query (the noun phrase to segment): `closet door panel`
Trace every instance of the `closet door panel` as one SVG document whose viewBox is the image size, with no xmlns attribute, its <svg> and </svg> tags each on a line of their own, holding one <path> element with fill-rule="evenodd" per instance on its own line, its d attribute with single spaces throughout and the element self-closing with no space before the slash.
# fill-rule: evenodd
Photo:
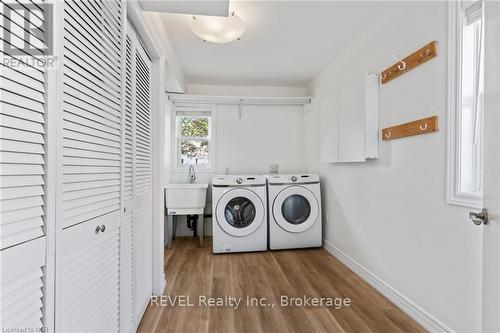
<svg viewBox="0 0 500 333">
<path fill-rule="evenodd" d="M 121 254 L 120 261 L 121 265 L 120 316 L 120 326 L 123 332 L 130 332 L 134 326 L 134 301 L 133 264 L 134 260 L 133 251 L 133 235 L 134 203 L 133 198 L 134 184 L 133 180 L 134 176 L 134 130 L 133 126 L 134 118 L 132 93 L 133 91 L 133 81 L 132 77 L 133 69 L 133 60 L 134 56 L 132 46 L 132 39 L 127 34 L 125 46 L 125 78 L 124 101 L 125 107 L 124 111 L 123 134 L 123 161 L 124 165 L 123 186 L 123 193 L 124 211 L 122 223 L 121 246 Z"/>
<path fill-rule="evenodd" d="M 92 1 L 65 1 L 63 7 L 62 111 L 60 122 L 61 147 L 58 165 L 59 169 L 58 186 L 57 252 L 56 331 L 65 332 L 118 332 L 120 325 L 119 315 L 120 307 L 120 252 L 122 193 L 122 55 L 122 20 L 123 10 L 121 1 Z"/>
<path fill-rule="evenodd" d="M 60 263 L 60 276 L 58 285 L 62 296 L 58 300 L 61 311 L 60 332 L 108 332 L 117 331 L 118 326 L 119 314 L 117 305 L 119 301 L 119 286 L 118 282 L 119 270 L 118 262 L 119 258 L 120 212 L 115 212 L 95 219 L 88 223 L 83 223 L 63 231 L 60 250 L 64 255 Z"/>
<path fill-rule="evenodd" d="M 12 51 L 9 47 L 30 46 L 39 54 L 43 54 L 45 34 L 42 30 L 36 35 L 24 32 L 23 27 L 37 25 L 45 15 L 45 8 L 40 4 L 38 15 L 20 15 L 25 11 L 18 11 L 21 4 L 2 1 L 0 5 L 0 34 L 2 38 L 0 50 L 2 61 L 0 65 L 0 267 L 0 326 L 3 331 L 15 331 L 19 330 L 40 331 L 46 325 L 45 310 L 46 249 L 45 200 L 46 127 L 46 92 L 45 69 L 31 65 L 38 62 L 36 56 L 25 50 Z"/>
<path fill-rule="evenodd" d="M 45 85 L 43 77 L 43 72 L 35 70 L 26 73 L 35 72 L 39 73 L 33 77 L 22 72 L 2 66 L 0 68 L 0 230 L 0 245 L 2 249 L 44 236 L 44 205 L 45 147 Z"/>
<path fill-rule="evenodd" d="M 121 203 L 121 188 L 115 185 L 121 181 L 121 60 L 121 3 L 113 1 L 109 5 L 99 1 L 67 1 L 64 7 L 64 43 L 62 145 L 62 213 L 58 222 L 63 229 L 118 211 Z M 111 60 L 111 54 L 119 55 Z M 116 8 L 112 13 L 109 8 Z"/>
<path fill-rule="evenodd" d="M 120 292 L 121 298 L 121 329 L 127 332 L 138 326 L 152 293 L 152 188 L 151 151 L 151 77 L 151 62 L 139 41 L 131 25 L 127 29 L 127 36 L 125 42 L 125 75 L 124 90 L 123 141 L 123 202 L 124 208 L 122 224 L 121 251 L 121 275 L 120 279 L 122 287 Z"/>
<path fill-rule="evenodd" d="M 135 321 L 139 321 L 148 302 L 152 292 L 152 194 L 151 135 L 151 62 L 141 45 L 137 43 L 135 59 L 135 83 L 134 105 L 135 121 L 134 125 L 135 149 L 134 173 L 135 183 L 134 194 L 136 198 L 136 208 L 134 212 L 134 257 Z"/>
<path fill-rule="evenodd" d="M 45 236 L 24 244 L 12 247 L 1 252 L 1 281 L 0 281 L 2 292 L 0 296 L 1 318 L 1 326 L 7 328 L 42 327 L 44 296 L 44 286 L 45 252 L 46 243 Z"/>
</svg>

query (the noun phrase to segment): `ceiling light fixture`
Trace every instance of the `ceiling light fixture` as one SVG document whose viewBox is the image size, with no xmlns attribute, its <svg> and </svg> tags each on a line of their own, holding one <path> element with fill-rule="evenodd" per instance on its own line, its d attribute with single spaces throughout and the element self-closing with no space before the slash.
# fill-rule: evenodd
<svg viewBox="0 0 500 333">
<path fill-rule="evenodd" d="M 226 17 L 206 16 L 192 16 L 191 27 L 194 34 L 201 39 L 206 42 L 218 43 L 220 44 L 233 42 L 240 39 L 245 32 L 245 26 L 239 15 L 238 17 L 233 11 L 230 16 Z"/>
</svg>

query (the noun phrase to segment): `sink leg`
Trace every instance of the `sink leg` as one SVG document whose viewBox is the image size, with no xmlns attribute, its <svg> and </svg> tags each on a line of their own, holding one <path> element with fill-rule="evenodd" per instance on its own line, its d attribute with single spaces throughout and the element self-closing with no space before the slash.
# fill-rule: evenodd
<svg viewBox="0 0 500 333">
<path fill-rule="evenodd" d="M 204 223 L 203 214 L 200 214 L 198 218 L 197 228 L 198 230 L 198 235 L 200 243 L 200 247 L 203 247 L 204 229 Z"/>
<path fill-rule="evenodd" d="M 176 237 L 177 221 L 177 217 L 176 215 L 172 215 L 172 239 L 173 241 Z"/>
</svg>

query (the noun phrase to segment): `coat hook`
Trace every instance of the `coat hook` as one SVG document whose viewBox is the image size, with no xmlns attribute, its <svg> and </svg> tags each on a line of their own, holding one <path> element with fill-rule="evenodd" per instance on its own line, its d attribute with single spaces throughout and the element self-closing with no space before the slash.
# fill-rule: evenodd
<svg viewBox="0 0 500 333">
<path fill-rule="evenodd" d="M 420 53 L 420 57 L 424 58 L 425 57 L 429 56 L 431 52 L 430 48 L 426 48 L 425 53 L 426 54 Z"/>
<path fill-rule="evenodd" d="M 419 126 L 422 131 L 423 131 L 427 130 L 428 124 L 426 123 L 423 125 L 421 125 Z"/>
<path fill-rule="evenodd" d="M 402 71 L 406 69 L 406 62 L 401 59 L 397 58 L 395 54 L 393 54 L 393 58 L 402 64 L 398 64 L 397 67 L 400 71 Z"/>
<path fill-rule="evenodd" d="M 391 137 L 391 131 L 387 131 L 389 132 L 384 133 L 384 137 L 387 139 Z"/>
</svg>

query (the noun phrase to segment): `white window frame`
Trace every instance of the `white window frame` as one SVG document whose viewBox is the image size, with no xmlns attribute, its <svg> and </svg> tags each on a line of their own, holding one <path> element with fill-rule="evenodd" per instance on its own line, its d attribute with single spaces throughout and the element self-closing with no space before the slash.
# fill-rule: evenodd
<svg viewBox="0 0 500 333">
<path fill-rule="evenodd" d="M 171 140 L 172 146 L 172 157 L 174 162 L 173 165 L 173 173 L 187 173 L 190 165 L 180 165 L 180 146 L 181 138 L 178 134 L 178 128 L 177 113 L 178 109 L 182 109 L 183 112 L 191 112 L 195 114 L 197 112 L 210 112 L 211 114 L 209 122 L 208 151 L 208 165 L 195 165 L 195 173 L 213 173 L 215 169 L 215 136 L 216 110 L 215 105 L 205 104 L 178 103 L 174 101 L 172 112 L 172 131 L 171 129 L 172 136 Z"/>
<path fill-rule="evenodd" d="M 464 192 L 460 190 L 460 163 L 461 149 L 460 145 L 461 139 L 461 118 L 458 110 L 462 107 L 461 82 L 462 60 L 461 61 L 462 43 L 462 34 L 464 25 L 462 12 L 461 1 L 449 1 L 449 6 L 448 63 L 448 124 L 447 139 L 448 143 L 447 152 L 447 203 L 472 208 L 482 208 L 483 204 L 483 195 L 479 193 Z"/>
</svg>

